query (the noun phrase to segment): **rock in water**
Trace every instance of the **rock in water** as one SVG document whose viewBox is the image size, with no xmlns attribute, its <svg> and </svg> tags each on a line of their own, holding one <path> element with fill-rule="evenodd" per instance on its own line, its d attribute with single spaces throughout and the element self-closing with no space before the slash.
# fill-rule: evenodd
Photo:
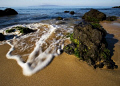
<svg viewBox="0 0 120 86">
<path fill-rule="evenodd" d="M 69 11 L 64 11 L 64 13 L 69 13 Z"/>
<path fill-rule="evenodd" d="M 1 32 L 0 34 L 0 41 L 3 41 L 5 38 L 3 34 Z"/>
<path fill-rule="evenodd" d="M 61 17 L 57 17 L 56 20 L 63 20 L 63 18 Z"/>
<path fill-rule="evenodd" d="M 2 10 L 0 10 L 0 16 L 4 16 L 5 14 L 6 13 Z"/>
<path fill-rule="evenodd" d="M 18 14 L 16 10 L 15 12 L 15 10 L 10 8 L 6 8 L 5 10 L 0 10 L 0 16 L 5 16 L 10 15 L 14 15 Z"/>
<path fill-rule="evenodd" d="M 114 6 L 116 7 L 111 7 L 114 8 L 120 8 L 120 6 Z"/>
<path fill-rule="evenodd" d="M 71 11 L 70 14 L 73 15 L 76 13 L 73 11 Z"/>
<path fill-rule="evenodd" d="M 14 15 L 18 14 L 14 9 L 8 8 L 4 10 L 5 14 L 8 15 Z"/>
<path fill-rule="evenodd" d="M 95 24 L 86 22 L 81 22 L 81 23 L 75 26 L 74 29 L 73 34 L 70 35 L 70 40 L 71 38 L 72 43 L 66 46 L 65 45 L 64 51 L 69 54 L 73 54 L 77 56 L 79 58 L 85 61 L 90 65 L 95 66 L 93 67 L 97 67 L 97 66 L 101 68 L 102 67 L 105 65 L 109 66 L 107 67 L 112 69 L 115 68 L 115 64 L 114 63 L 111 59 L 110 52 L 107 48 L 107 43 L 105 38 L 106 34 L 106 32 L 99 24 Z"/>
<path fill-rule="evenodd" d="M 106 15 L 103 13 L 95 9 L 91 9 L 89 12 L 85 13 L 83 17 L 81 18 L 84 19 L 86 21 L 91 22 L 95 22 L 102 21 L 106 19 Z"/>
</svg>

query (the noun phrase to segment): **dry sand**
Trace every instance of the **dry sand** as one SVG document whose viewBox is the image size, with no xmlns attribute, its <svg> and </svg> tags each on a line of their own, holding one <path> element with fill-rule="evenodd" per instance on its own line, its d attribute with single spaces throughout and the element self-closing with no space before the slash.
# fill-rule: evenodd
<svg viewBox="0 0 120 86">
<path fill-rule="evenodd" d="M 88 65 L 84 62 L 83 61 L 79 61 L 79 59 L 72 55 L 69 55 L 65 53 L 59 56 L 54 58 L 50 65 L 49 65 L 45 68 L 37 73 L 29 77 L 23 76 L 22 71 L 22 70 L 17 64 L 15 60 L 10 60 L 5 57 L 7 56 L 5 56 L 10 47 L 10 46 L 6 44 L 1 46 L 0 47 L 0 86 L 120 86 L 120 68 L 116 69 L 115 70 L 101 69 L 94 69 Z M 120 23 L 116 25 L 115 23 L 108 23 L 102 22 L 101 24 L 110 34 L 114 34 L 114 37 L 112 37 L 114 42 L 113 43 L 109 43 L 109 47 L 114 45 L 113 52 L 114 50 L 112 58 L 114 58 L 113 59 L 119 67 L 120 67 L 120 45 Z M 112 40 L 111 37 L 110 39 Z"/>
</svg>

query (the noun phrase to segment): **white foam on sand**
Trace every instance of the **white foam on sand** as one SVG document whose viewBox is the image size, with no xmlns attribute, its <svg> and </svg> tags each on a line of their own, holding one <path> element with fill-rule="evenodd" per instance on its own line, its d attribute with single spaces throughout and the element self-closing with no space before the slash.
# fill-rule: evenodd
<svg viewBox="0 0 120 86">
<path fill-rule="evenodd" d="M 15 46 L 11 43 L 12 42 L 8 40 L 7 42 L 11 47 L 9 51 L 6 55 L 6 56 L 8 59 L 12 59 L 16 60 L 18 64 L 23 70 L 23 74 L 26 76 L 30 76 L 34 74 L 39 71 L 45 67 L 52 61 L 54 57 L 59 55 L 61 54 L 61 50 L 63 50 L 64 44 L 64 42 L 62 42 L 66 39 L 65 38 L 61 38 L 58 40 L 54 40 L 53 38 L 53 42 L 46 48 L 47 49 L 43 51 L 42 48 L 43 44 L 45 44 L 45 42 L 51 35 L 51 34 L 55 33 L 55 32 L 58 27 L 59 26 L 49 25 L 47 23 L 47 25 L 49 29 L 46 29 L 46 31 L 42 33 L 42 35 L 36 43 L 33 51 L 30 53 L 26 62 L 24 62 L 22 58 L 20 57 L 22 56 L 16 55 L 12 55 L 13 50 L 14 52 Z M 40 26 L 45 24 L 36 23 L 38 24 L 29 24 L 25 26 L 31 28 L 33 29 L 37 29 Z M 15 37 L 12 39 L 13 41 L 17 39 L 17 37 Z M 28 34 L 29 37 L 31 35 L 29 34 Z M 24 36 L 21 37 L 25 37 L 28 35 Z M 69 32 L 68 28 L 67 31 Z M 37 35 L 35 34 L 34 34 L 35 36 Z M 59 45 L 59 46 L 57 45 L 58 43 Z M 71 29 L 70 30 L 71 32 Z"/>
</svg>

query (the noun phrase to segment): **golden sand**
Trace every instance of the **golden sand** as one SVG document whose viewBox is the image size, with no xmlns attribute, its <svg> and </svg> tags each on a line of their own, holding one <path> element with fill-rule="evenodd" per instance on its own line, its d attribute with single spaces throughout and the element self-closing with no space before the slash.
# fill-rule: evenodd
<svg viewBox="0 0 120 86">
<path fill-rule="evenodd" d="M 7 56 L 5 56 L 8 51 L 10 47 L 10 46 L 6 44 L 0 46 L 0 86 L 120 86 L 120 68 L 116 69 L 115 70 L 99 69 L 94 69 L 87 64 L 86 62 L 80 61 L 79 60 L 79 59 L 72 55 L 69 55 L 65 53 L 59 56 L 54 58 L 50 65 L 49 65 L 45 68 L 37 73 L 29 77 L 23 76 L 22 71 L 22 70 L 17 64 L 15 60 L 10 60 L 5 57 Z M 113 59 L 119 67 L 120 67 L 120 45 L 120 38 L 119 40 L 120 34 L 120 27 L 115 25 L 112 23 L 106 23 L 104 22 L 100 24 L 111 34 L 114 34 L 114 38 L 118 40 L 117 43 L 114 44 L 114 53 L 112 57 Z M 113 30 L 118 30 L 114 32 Z"/>
</svg>

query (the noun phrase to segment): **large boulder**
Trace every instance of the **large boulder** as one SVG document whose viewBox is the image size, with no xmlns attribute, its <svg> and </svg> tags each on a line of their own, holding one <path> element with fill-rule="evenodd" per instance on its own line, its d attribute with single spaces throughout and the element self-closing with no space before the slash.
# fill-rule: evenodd
<svg viewBox="0 0 120 86">
<path fill-rule="evenodd" d="M 1 32 L 0 34 L 0 41 L 3 41 L 5 38 L 3 34 Z"/>
<path fill-rule="evenodd" d="M 106 34 L 106 31 L 97 23 L 91 23 L 85 22 L 81 22 L 81 23 L 75 26 L 74 29 L 73 34 L 70 35 L 70 40 L 71 38 L 72 43 L 64 47 L 64 51 L 69 54 L 73 54 L 82 60 L 86 61 L 89 65 L 91 65 L 96 68 L 97 67 L 102 68 L 105 64 L 108 68 L 112 69 L 117 67 L 116 66 L 115 63 L 111 60 L 110 51 L 111 50 L 107 49 L 107 43 L 105 38 Z"/>
<path fill-rule="evenodd" d="M 70 14 L 73 15 L 76 13 L 74 11 L 70 11 Z"/>
<path fill-rule="evenodd" d="M 95 9 L 91 9 L 89 12 L 85 13 L 83 17 L 81 18 L 84 19 L 86 21 L 91 22 L 95 22 L 102 21 L 106 19 L 106 15 L 103 13 Z"/>
<path fill-rule="evenodd" d="M 4 11 L 2 10 L 0 10 L 0 16 L 2 16 L 6 15 Z"/>
<path fill-rule="evenodd" d="M 0 10 L 0 16 L 5 16 L 10 15 L 14 15 L 18 14 L 16 10 L 15 12 L 15 10 L 10 8 L 6 8 L 5 10 Z"/>
<path fill-rule="evenodd" d="M 15 9 L 8 8 L 3 11 L 7 14 L 5 15 L 14 15 L 18 14 L 17 11 L 13 10 Z"/>
</svg>

